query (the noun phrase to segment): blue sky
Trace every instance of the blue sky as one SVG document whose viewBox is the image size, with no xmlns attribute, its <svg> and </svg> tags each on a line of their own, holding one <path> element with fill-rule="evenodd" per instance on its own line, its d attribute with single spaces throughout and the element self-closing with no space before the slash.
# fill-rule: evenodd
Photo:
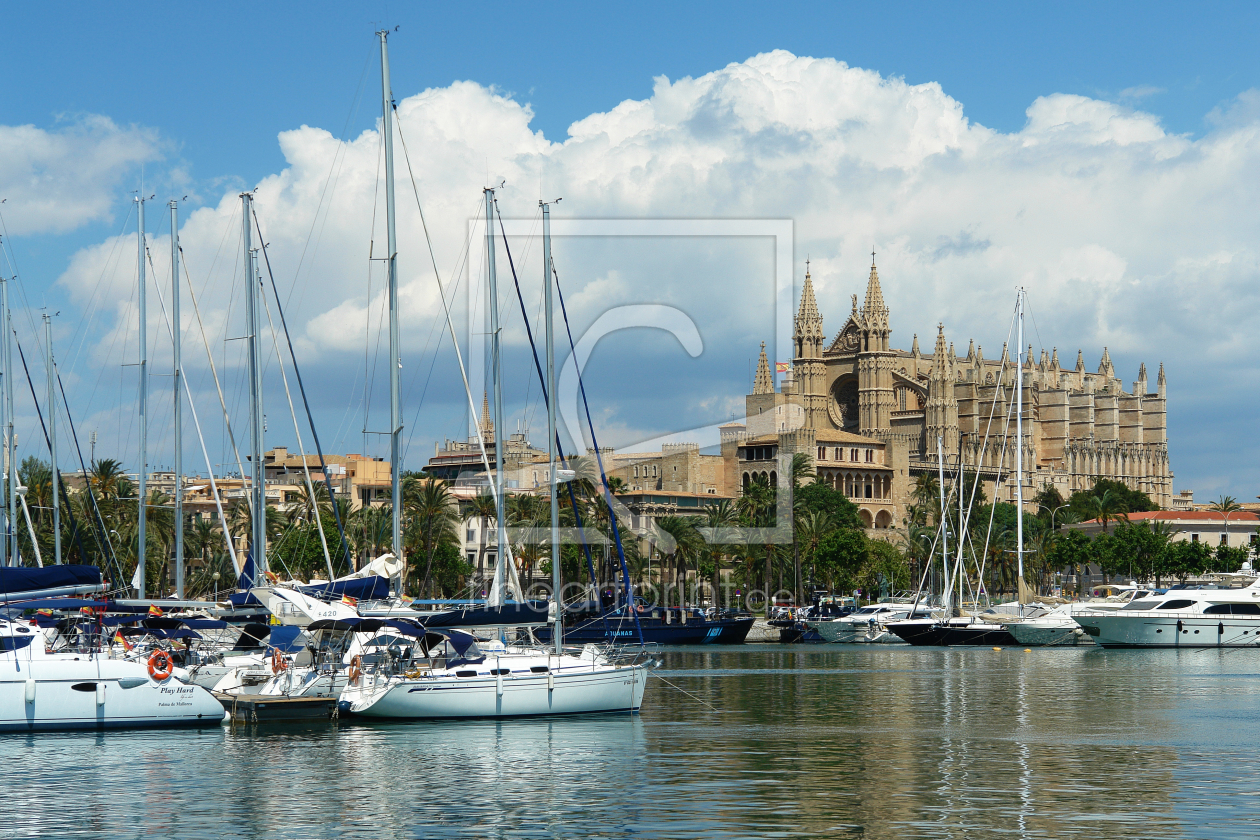
<svg viewBox="0 0 1260 840">
<path fill-rule="evenodd" d="M 637 4 L 626 13 L 572 3 L 471 10 L 401 4 L 128 4 L 125 8 L 85 3 L 8 4 L 0 42 L 9 81 L 0 100 L 0 127 L 29 125 L 57 134 L 92 114 L 105 117 L 121 128 L 136 127 L 154 146 L 144 172 L 157 189 L 194 194 L 193 206 L 214 207 L 221 196 L 279 173 L 290 164 L 276 138 L 306 124 L 348 139 L 373 128 L 379 108 L 374 28 L 382 22 L 400 29 L 391 39 L 393 87 L 398 100 L 466 79 L 533 110 L 529 128 L 558 143 L 574 121 L 655 96 L 654 78 L 699 78 L 771 50 L 840 61 L 913 86 L 936 82 L 970 122 L 1012 136 L 1026 129 L 1030 106 L 1042 96 L 1071 94 L 1147 114 L 1170 137 L 1198 141 L 1242 112 L 1237 97 L 1260 86 L 1260 61 L 1254 48 L 1260 6 L 1240 4 L 1059 4 L 1038 7 L 1010 4 Z M 140 165 L 123 160 L 103 180 L 110 204 L 69 225 L 23 225 L 21 207 L 3 205 L 27 300 L 83 319 L 83 301 L 53 282 L 67 273 L 75 255 L 117 234 L 140 176 Z M 1211 391 L 1185 393 L 1172 421 L 1178 483 L 1251 498 L 1255 471 L 1226 456 L 1249 429 L 1239 416 L 1224 419 L 1206 407 L 1229 392 L 1221 366 L 1206 356 L 1172 376 L 1175 390 L 1190 378 Z M 723 337 L 733 361 L 705 373 L 738 393 L 747 354 L 769 325 L 749 323 Z M 1148 346 L 1136 341 L 1111 353 L 1129 381 L 1139 360 L 1152 366 L 1193 348 Z M 1092 369 L 1110 327 L 1067 336 L 1084 347 Z M 940 313 L 915 312 L 893 343 L 909 347 L 909 332 L 929 330 Z M 792 209 L 752 198 L 731 213 L 779 217 Z M 830 327 L 838 327 L 850 288 L 832 282 Z M 988 329 L 979 315 L 970 323 L 959 313 L 954 327 L 961 342 Z M 452 409 L 423 430 L 431 438 L 457 432 Z M 652 408 L 627 396 L 621 414 L 650 413 Z M 625 433 L 660 431 L 663 422 L 625 425 Z M 856 261 L 834 269 L 856 284 L 860 268 Z M 1162 267 L 1147 265 L 1140 276 L 1164 276 Z M 886 240 L 899 235 L 890 229 L 875 231 Z M 333 401 L 326 416 L 336 425 Z"/>
</svg>

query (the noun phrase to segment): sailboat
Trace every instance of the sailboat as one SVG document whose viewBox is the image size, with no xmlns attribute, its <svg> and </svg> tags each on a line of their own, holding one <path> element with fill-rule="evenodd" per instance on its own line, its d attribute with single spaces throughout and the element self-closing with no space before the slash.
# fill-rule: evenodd
<svg viewBox="0 0 1260 840">
<path fill-rule="evenodd" d="M 618 661 L 589 644 L 576 653 L 563 649 L 563 611 L 559 601 L 561 564 L 553 561 L 553 599 L 550 614 L 539 615 L 526 607 L 516 612 L 507 601 L 507 591 L 515 571 L 509 549 L 496 554 L 496 568 L 486 609 L 448 617 L 451 623 L 439 630 L 443 617 L 433 617 L 421 635 L 399 639 L 395 651 L 370 666 L 366 661 L 354 662 L 339 704 L 342 712 L 368 717 L 417 718 L 503 717 L 571 714 L 639 710 L 644 697 L 647 669 L 643 663 Z M 547 364 L 552 558 L 558 561 L 560 548 L 557 499 L 555 378 L 549 205 L 543 203 L 545 316 L 547 320 Z M 491 319 L 491 360 L 496 428 L 503 428 L 493 207 L 494 189 L 485 189 L 487 273 Z M 392 166 L 392 95 L 389 82 L 387 31 L 378 32 L 381 53 L 386 202 L 391 292 L 396 284 Z M 554 646 L 544 649 L 503 641 L 507 626 L 539 626 L 551 623 Z M 496 444 L 493 490 L 500 535 L 505 533 L 503 447 Z M 467 631 L 474 625 L 494 631 L 497 637 L 486 643 Z M 396 335 L 396 309 L 390 305 L 391 337 Z M 473 398 L 465 377 L 465 389 L 471 405 Z"/>
</svg>

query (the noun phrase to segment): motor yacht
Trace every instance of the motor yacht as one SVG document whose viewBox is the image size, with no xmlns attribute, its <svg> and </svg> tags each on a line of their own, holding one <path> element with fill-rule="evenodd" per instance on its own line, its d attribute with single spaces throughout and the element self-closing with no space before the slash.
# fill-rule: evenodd
<svg viewBox="0 0 1260 840">
<path fill-rule="evenodd" d="M 843 643 L 903 643 L 902 639 L 889 631 L 887 626 L 889 622 L 930 617 L 931 609 L 926 603 L 881 602 L 862 607 L 850 614 L 829 619 L 810 619 L 805 622 L 808 627 L 816 631 L 826 642 Z"/>
<path fill-rule="evenodd" d="M 1245 588 L 1231 589 L 1177 589 L 1155 596 L 1133 600 L 1117 610 L 1083 610 L 1072 616 L 1083 631 L 1102 647 L 1169 647 L 1174 648 L 1243 647 L 1260 645 L 1260 586 L 1254 584 Z"/>
</svg>

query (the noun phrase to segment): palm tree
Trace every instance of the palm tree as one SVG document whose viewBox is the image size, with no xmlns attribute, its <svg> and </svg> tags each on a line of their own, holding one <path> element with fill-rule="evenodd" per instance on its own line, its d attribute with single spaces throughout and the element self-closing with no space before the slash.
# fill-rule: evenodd
<svg viewBox="0 0 1260 840">
<path fill-rule="evenodd" d="M 445 483 L 435 479 L 423 479 L 409 478 L 403 485 L 403 500 L 417 540 L 426 558 L 426 564 L 421 586 L 421 593 L 428 589 L 432 570 L 434 556 L 439 546 L 445 543 L 459 541 L 456 526 L 458 518 L 458 508 Z"/>
<path fill-rule="evenodd" d="M 679 595 L 680 605 L 686 604 L 686 600 L 684 596 L 687 576 L 687 561 L 698 558 L 703 549 L 703 540 L 696 528 L 696 520 L 691 517 L 666 516 L 656 521 L 656 527 L 661 531 L 668 534 L 672 537 L 673 548 L 666 554 L 673 560 L 674 566 L 673 577 L 675 586 L 679 586 Z M 682 584 L 677 583 L 681 574 Z"/>
<path fill-rule="evenodd" d="M 1209 510 L 1223 514 L 1225 531 L 1225 544 L 1228 545 L 1228 524 L 1230 515 L 1243 509 L 1235 497 L 1222 495 L 1217 501 L 1208 505 Z"/>
<path fill-rule="evenodd" d="M 1123 502 L 1113 490 L 1107 489 L 1100 495 L 1090 495 L 1086 502 L 1088 512 L 1094 518 L 1098 519 L 1102 525 L 1105 533 L 1109 533 L 1109 522 L 1120 521 L 1128 511 Z"/>
<path fill-rule="evenodd" d="M 738 523 L 738 512 L 729 500 L 722 500 L 718 504 L 709 506 L 706 511 L 705 526 L 712 529 L 713 538 L 709 545 L 710 558 L 713 565 L 712 581 L 713 605 L 716 607 L 720 606 L 719 594 L 721 586 L 722 557 L 725 553 L 725 546 L 719 535 L 722 530 L 731 528 Z"/>
<path fill-rule="evenodd" d="M 489 491 L 479 493 L 470 500 L 467 505 L 469 515 L 479 518 L 479 543 L 476 569 L 478 577 L 484 579 L 484 573 L 485 557 L 488 545 L 487 537 L 490 520 L 497 519 L 497 505 L 494 497 Z"/>
</svg>

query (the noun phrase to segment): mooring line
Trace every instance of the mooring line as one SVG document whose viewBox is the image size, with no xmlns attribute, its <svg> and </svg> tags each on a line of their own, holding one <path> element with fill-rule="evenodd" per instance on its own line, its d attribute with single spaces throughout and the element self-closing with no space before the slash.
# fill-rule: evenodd
<svg viewBox="0 0 1260 840">
<path fill-rule="evenodd" d="M 650 674 L 648 675 L 660 680 L 671 687 L 677 690 L 712 710 L 716 712 L 720 712 L 720 710 L 710 704 L 697 696 L 674 684 L 663 677 L 656 674 Z"/>
</svg>

